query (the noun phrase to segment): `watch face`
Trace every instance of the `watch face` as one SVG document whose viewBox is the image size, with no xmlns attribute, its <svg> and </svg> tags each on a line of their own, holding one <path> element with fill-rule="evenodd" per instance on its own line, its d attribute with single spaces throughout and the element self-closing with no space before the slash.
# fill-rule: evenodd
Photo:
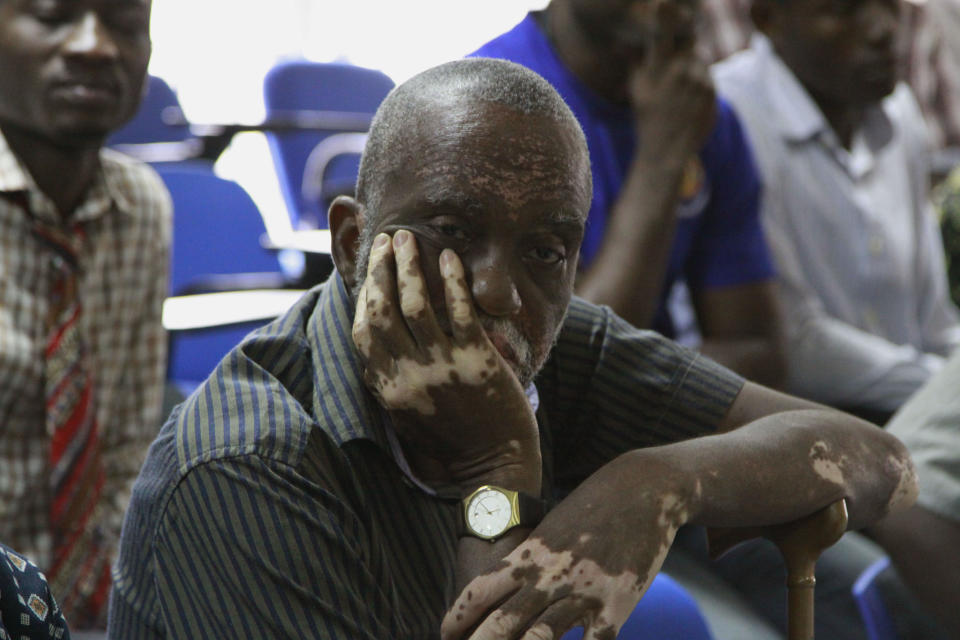
<svg viewBox="0 0 960 640">
<path fill-rule="evenodd" d="M 496 536 L 504 532 L 511 519 L 511 504 L 509 499 L 503 492 L 489 489 L 478 492 L 471 500 L 467 510 L 467 523 L 473 531 L 484 536 Z"/>
</svg>

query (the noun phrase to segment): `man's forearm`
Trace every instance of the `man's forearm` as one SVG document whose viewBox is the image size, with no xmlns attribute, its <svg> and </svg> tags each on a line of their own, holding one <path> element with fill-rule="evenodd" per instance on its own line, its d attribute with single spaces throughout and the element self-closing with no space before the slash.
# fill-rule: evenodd
<svg viewBox="0 0 960 640">
<path fill-rule="evenodd" d="M 788 391 L 835 406 L 854 406 L 889 411 L 895 410 L 935 372 L 942 366 L 942 358 L 932 354 L 924 354 L 909 345 L 897 345 L 880 336 L 869 333 L 832 317 L 821 315 L 807 319 L 789 338 L 790 377 L 788 384 Z"/>
<path fill-rule="evenodd" d="M 805 410 L 780 413 L 762 418 L 729 433 L 691 440 L 667 446 L 630 452 L 638 466 L 644 466 L 646 457 L 656 456 L 663 462 L 684 470 L 696 485 L 698 499 L 692 502 L 688 521 L 706 526 L 727 527 L 758 526 L 788 522 L 809 514 L 843 497 L 848 501 L 850 529 L 861 528 L 886 514 L 890 509 L 908 506 L 916 498 L 916 478 L 907 452 L 899 441 L 872 425 L 841 413 L 829 410 Z"/>
<path fill-rule="evenodd" d="M 782 346 L 775 336 L 763 335 L 737 337 L 705 337 L 699 347 L 700 352 L 746 378 L 775 389 L 782 388 L 786 380 L 786 364 Z"/>
</svg>

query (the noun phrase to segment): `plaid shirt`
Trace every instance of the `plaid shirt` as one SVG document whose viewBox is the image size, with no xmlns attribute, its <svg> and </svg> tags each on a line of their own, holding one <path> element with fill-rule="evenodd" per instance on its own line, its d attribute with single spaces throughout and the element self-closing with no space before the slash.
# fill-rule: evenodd
<svg viewBox="0 0 960 640">
<path fill-rule="evenodd" d="M 161 322 L 162 302 L 166 294 L 171 234 L 171 205 L 166 191 L 154 172 L 110 150 L 101 151 L 101 166 L 84 201 L 72 212 L 71 222 L 81 222 L 87 237 L 79 261 L 78 293 L 84 307 L 80 325 L 90 350 L 106 475 L 103 508 L 96 521 L 111 548 L 116 546 L 131 482 L 135 478 L 148 446 L 159 427 L 167 344 Z M 0 134 L 0 539 L 46 569 L 51 561 L 49 464 L 50 438 L 44 426 L 44 351 L 54 252 L 31 233 L 38 219 L 56 225 L 62 223 L 53 203 L 38 187 Z"/>
<path fill-rule="evenodd" d="M 899 39 L 901 67 L 901 77 L 909 84 L 919 103 L 930 131 L 933 147 L 960 146 L 960 0 L 928 0 L 924 2 L 913 2 L 906 0 L 902 2 Z M 718 61 L 748 46 L 754 28 L 749 15 L 750 0 L 703 0 L 698 46 L 708 61 Z"/>
</svg>

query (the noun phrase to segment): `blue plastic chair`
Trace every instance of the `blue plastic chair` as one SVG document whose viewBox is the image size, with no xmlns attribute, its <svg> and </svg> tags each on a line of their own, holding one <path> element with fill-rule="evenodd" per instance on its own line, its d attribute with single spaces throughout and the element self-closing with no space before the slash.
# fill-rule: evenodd
<svg viewBox="0 0 960 640">
<path fill-rule="evenodd" d="M 173 239 L 170 290 L 172 295 L 244 288 L 271 288 L 283 285 L 283 278 L 276 255 L 261 245 L 261 238 L 266 231 L 259 209 L 246 191 L 236 182 L 217 176 L 210 167 L 201 163 L 175 163 L 154 166 L 171 193 L 174 208 Z"/>
<path fill-rule="evenodd" d="M 667 575 L 661 573 L 656 576 L 645 594 L 621 629 L 617 640 L 714 640 L 704 617 L 692 596 L 679 584 Z M 577 627 L 563 635 L 561 640 L 582 640 L 584 632 L 583 628 Z"/>
<path fill-rule="evenodd" d="M 372 115 L 394 85 L 393 81 L 382 72 L 347 64 L 313 62 L 301 60 L 279 62 L 266 75 L 264 82 L 264 100 L 268 118 L 299 110 L 349 112 Z M 303 197 L 304 172 L 308 157 L 320 142 L 338 132 L 318 130 L 271 132 L 267 134 L 272 155 L 293 228 L 326 228 L 326 208 L 320 201 L 326 198 L 326 194 L 351 190 L 355 182 L 359 163 L 359 153 L 341 154 L 328 165 L 324 172 L 322 192 L 319 199 Z"/>
<path fill-rule="evenodd" d="M 243 188 L 235 182 L 219 177 L 205 164 L 181 164 L 155 166 L 171 194 L 174 208 L 173 238 L 170 291 L 174 295 L 258 288 L 277 288 L 286 283 L 275 255 L 259 244 L 265 228 L 257 206 Z M 226 353 L 250 331 L 266 322 L 245 322 L 200 329 L 171 332 L 167 377 L 186 395 L 203 380 Z"/>
<path fill-rule="evenodd" d="M 890 560 L 887 556 L 876 561 L 863 571 L 852 587 L 853 596 L 863 620 L 868 640 L 896 640 L 897 636 L 894 622 L 887 610 L 879 591 L 877 582 L 878 576 L 890 566 Z"/>
<path fill-rule="evenodd" d="M 180 103 L 175 93 L 164 80 L 156 76 L 148 76 L 146 93 L 136 114 L 130 121 L 111 135 L 107 142 L 107 146 L 138 144 L 160 142 L 177 142 L 192 139 L 188 125 L 169 125 L 163 119 L 163 111 L 170 107 L 179 109 Z"/>
</svg>

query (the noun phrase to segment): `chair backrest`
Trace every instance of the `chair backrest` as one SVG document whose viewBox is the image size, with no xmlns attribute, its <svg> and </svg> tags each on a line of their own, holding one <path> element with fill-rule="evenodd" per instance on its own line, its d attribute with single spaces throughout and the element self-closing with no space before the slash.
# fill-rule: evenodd
<svg viewBox="0 0 960 640">
<path fill-rule="evenodd" d="M 264 82 L 264 99 L 268 119 L 280 113 L 299 110 L 312 110 L 366 113 L 372 115 L 394 84 L 388 76 L 379 71 L 342 63 L 323 63 L 300 60 L 279 62 L 266 75 Z M 318 130 L 268 132 L 268 140 L 284 198 L 294 227 L 326 228 L 326 213 L 316 201 L 304 198 L 302 191 L 304 172 L 307 160 L 313 150 L 323 139 L 337 132 Z M 325 178 L 340 189 L 355 182 L 360 155 L 356 154 L 351 157 L 341 157 L 326 169 Z"/>
<path fill-rule="evenodd" d="M 712 640 L 713 638 L 705 619 L 694 599 L 683 587 L 667 575 L 660 573 L 655 578 L 645 594 L 621 629 L 617 640 Z M 564 634 L 560 640 L 581 640 L 583 636 L 583 629 L 579 627 Z"/>
<path fill-rule="evenodd" d="M 878 576 L 890 566 L 890 561 L 887 556 L 876 561 L 864 570 L 855 582 L 852 588 L 853 596 L 863 620 L 868 640 L 896 640 L 897 636 L 894 623 L 886 608 L 878 588 L 877 581 Z"/>
<path fill-rule="evenodd" d="M 171 194 L 174 210 L 174 230 L 172 254 L 170 292 L 175 295 L 182 294 L 202 280 L 212 275 L 260 272 L 280 274 L 277 257 L 259 243 L 266 230 L 259 209 L 247 192 L 237 182 L 219 177 L 207 166 L 202 164 L 177 163 L 155 166 Z"/>
<path fill-rule="evenodd" d="M 169 107 L 179 108 L 180 104 L 176 94 L 162 78 L 148 75 L 145 95 L 137 112 L 131 120 L 111 135 L 107 142 L 107 146 L 138 144 L 160 142 L 179 142 L 192 138 L 188 125 L 170 125 L 163 121 L 163 111 Z"/>
</svg>

